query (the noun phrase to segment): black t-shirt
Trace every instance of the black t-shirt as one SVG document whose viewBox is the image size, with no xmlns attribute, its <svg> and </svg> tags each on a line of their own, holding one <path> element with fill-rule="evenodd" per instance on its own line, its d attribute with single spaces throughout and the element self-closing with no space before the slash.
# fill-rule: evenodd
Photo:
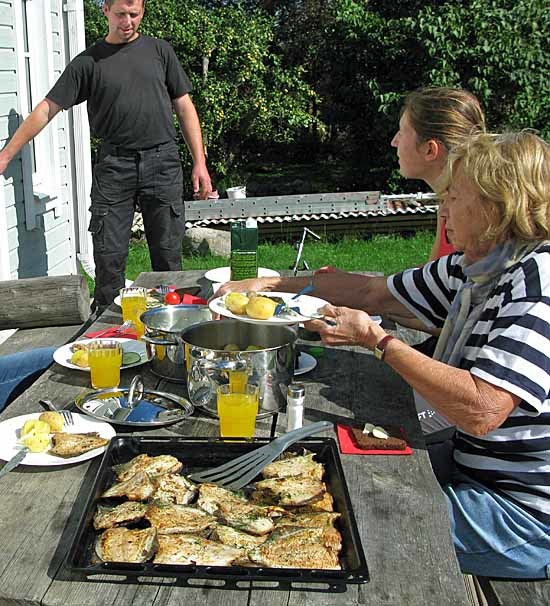
<svg viewBox="0 0 550 606">
<path fill-rule="evenodd" d="M 113 145 L 134 149 L 143 149 L 172 140 L 176 137 L 171 100 L 182 96 L 192 91 L 191 82 L 181 66 L 170 43 L 140 34 L 137 39 L 129 43 L 117 45 L 101 40 L 77 56 L 66 68 L 46 98 L 66 109 L 87 100 L 87 108 L 92 134 Z"/>
</svg>

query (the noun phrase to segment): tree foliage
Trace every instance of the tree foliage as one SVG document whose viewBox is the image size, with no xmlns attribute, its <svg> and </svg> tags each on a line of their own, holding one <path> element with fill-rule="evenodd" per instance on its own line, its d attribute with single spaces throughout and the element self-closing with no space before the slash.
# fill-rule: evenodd
<svg viewBox="0 0 550 606">
<path fill-rule="evenodd" d="M 170 40 L 195 86 L 193 97 L 198 110 L 209 152 L 209 164 L 220 177 L 246 169 L 253 156 L 275 150 L 281 164 L 300 158 L 311 160 L 332 156 L 346 163 L 353 178 L 341 185 L 361 189 L 415 189 L 419 184 L 406 184 L 397 177 L 395 153 L 389 144 L 397 125 L 398 110 L 404 93 L 421 86 L 444 85 L 465 87 L 478 95 L 487 112 L 489 125 L 494 129 L 534 127 L 547 139 L 550 135 L 550 56 L 548 45 L 550 14 L 547 0 L 346 0 L 148 0 L 142 32 Z M 105 34 L 105 20 L 94 0 L 86 0 L 86 32 L 89 42 Z"/>
</svg>

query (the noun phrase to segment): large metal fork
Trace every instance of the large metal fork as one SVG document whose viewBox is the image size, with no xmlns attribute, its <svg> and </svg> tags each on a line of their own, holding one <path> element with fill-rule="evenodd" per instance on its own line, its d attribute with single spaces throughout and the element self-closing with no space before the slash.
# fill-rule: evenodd
<svg viewBox="0 0 550 606">
<path fill-rule="evenodd" d="M 292 431 L 285 434 L 262 447 L 248 453 L 217 467 L 188 475 L 191 480 L 201 483 L 205 482 L 213 483 L 230 490 L 237 490 L 242 488 L 255 478 L 265 466 L 269 464 L 287 448 L 294 443 L 305 437 L 312 435 L 321 431 L 333 428 L 333 424 L 327 421 L 320 421 Z"/>
</svg>

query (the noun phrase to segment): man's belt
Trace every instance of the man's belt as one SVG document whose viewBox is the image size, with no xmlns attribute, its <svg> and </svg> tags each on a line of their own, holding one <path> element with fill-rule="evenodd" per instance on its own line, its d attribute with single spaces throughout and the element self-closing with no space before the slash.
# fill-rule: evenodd
<svg viewBox="0 0 550 606">
<path fill-rule="evenodd" d="M 101 142 L 101 151 L 110 155 L 124 157 L 133 157 L 143 153 L 150 153 L 160 151 L 164 149 L 174 147 L 176 143 L 173 141 L 170 141 L 158 144 L 151 147 L 135 149 L 113 145 L 107 142 Z"/>
</svg>

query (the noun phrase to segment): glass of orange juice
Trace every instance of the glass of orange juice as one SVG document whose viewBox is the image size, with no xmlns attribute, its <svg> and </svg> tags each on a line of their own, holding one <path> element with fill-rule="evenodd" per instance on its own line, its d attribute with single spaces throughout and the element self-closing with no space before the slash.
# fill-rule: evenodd
<svg viewBox="0 0 550 606">
<path fill-rule="evenodd" d="M 225 384 L 218 387 L 217 392 L 217 410 L 220 423 L 220 433 L 222 437 L 241 437 L 250 438 L 254 435 L 256 419 L 259 404 L 258 399 L 258 387 L 254 385 L 244 385 L 240 391 L 234 391 L 229 384 Z"/>
<path fill-rule="evenodd" d="M 120 380 L 120 372 L 122 361 L 122 347 L 120 342 L 109 340 L 98 340 L 89 344 L 88 349 L 88 357 L 91 376 L 91 383 L 93 387 L 97 389 L 118 387 Z"/>
<path fill-rule="evenodd" d="M 131 321 L 134 326 L 135 327 L 138 339 L 142 337 L 145 329 L 143 324 L 140 320 L 140 316 L 147 310 L 147 289 L 140 287 L 128 287 L 120 290 L 120 295 L 123 321 Z"/>
</svg>

